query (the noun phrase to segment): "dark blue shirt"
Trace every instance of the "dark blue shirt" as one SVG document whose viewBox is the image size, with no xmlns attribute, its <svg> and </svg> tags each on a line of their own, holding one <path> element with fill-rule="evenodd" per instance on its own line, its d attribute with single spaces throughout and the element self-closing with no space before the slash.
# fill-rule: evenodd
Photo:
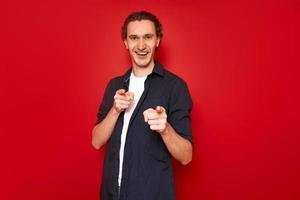
<svg viewBox="0 0 300 200">
<path fill-rule="evenodd" d="M 144 122 L 143 112 L 149 108 L 154 108 L 157 106 L 163 106 L 167 112 L 167 120 L 176 131 L 181 136 L 192 142 L 192 136 L 190 120 L 190 112 L 192 105 L 192 101 L 186 83 L 179 77 L 166 70 L 156 61 L 153 71 L 147 78 L 144 83 L 145 89 L 130 119 L 125 145 L 122 177 L 122 181 L 120 191 L 118 185 L 119 163 L 119 154 L 124 115 L 124 111 L 120 114 L 110 139 L 107 144 L 106 156 L 104 161 L 103 172 L 100 196 L 102 200 L 171 200 L 175 199 L 174 183 L 173 172 L 171 164 L 171 156 L 166 147 L 159 133 L 151 130 L 148 124 Z M 126 74 L 112 79 L 106 88 L 102 102 L 99 109 L 97 123 L 100 123 L 106 116 L 113 105 L 115 92 L 120 88 L 128 89 L 131 71 L 131 68 Z"/>
</svg>

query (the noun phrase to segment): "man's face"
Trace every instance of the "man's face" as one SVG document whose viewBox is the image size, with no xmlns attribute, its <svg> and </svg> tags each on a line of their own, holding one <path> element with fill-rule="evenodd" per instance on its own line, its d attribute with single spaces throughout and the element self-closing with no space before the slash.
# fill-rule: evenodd
<svg viewBox="0 0 300 200">
<path fill-rule="evenodd" d="M 158 47 L 160 40 L 161 39 L 156 36 L 155 26 L 153 22 L 149 20 L 143 20 L 139 21 L 134 21 L 129 23 L 127 29 L 127 37 L 124 41 L 126 47 L 129 51 L 132 61 L 133 65 L 136 67 L 146 68 L 152 64 L 154 64 L 154 56 L 156 47 Z"/>
</svg>

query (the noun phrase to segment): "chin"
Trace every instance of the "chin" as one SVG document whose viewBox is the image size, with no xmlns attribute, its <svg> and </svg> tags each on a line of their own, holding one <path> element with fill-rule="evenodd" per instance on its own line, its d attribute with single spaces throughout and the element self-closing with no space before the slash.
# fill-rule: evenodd
<svg viewBox="0 0 300 200">
<path fill-rule="evenodd" d="M 146 68 L 150 65 L 151 61 L 148 61 L 148 60 L 144 62 L 135 61 L 135 63 L 138 67 L 145 68 Z"/>
</svg>

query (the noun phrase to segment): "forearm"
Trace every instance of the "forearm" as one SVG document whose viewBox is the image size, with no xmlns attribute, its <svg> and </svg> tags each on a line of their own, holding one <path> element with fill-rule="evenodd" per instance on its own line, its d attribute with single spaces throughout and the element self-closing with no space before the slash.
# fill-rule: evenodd
<svg viewBox="0 0 300 200">
<path fill-rule="evenodd" d="M 169 123 L 167 123 L 166 128 L 161 134 L 161 136 L 168 150 L 172 156 L 182 164 L 185 165 L 189 163 L 192 159 L 192 150 L 193 148 L 191 142 L 179 135 L 173 128 Z"/>
<path fill-rule="evenodd" d="M 98 124 L 93 128 L 92 135 L 92 144 L 95 149 L 100 149 L 109 139 L 110 138 L 113 131 L 119 115 L 120 113 L 118 112 L 112 107 L 105 118 L 104 117 L 103 121 Z"/>
</svg>

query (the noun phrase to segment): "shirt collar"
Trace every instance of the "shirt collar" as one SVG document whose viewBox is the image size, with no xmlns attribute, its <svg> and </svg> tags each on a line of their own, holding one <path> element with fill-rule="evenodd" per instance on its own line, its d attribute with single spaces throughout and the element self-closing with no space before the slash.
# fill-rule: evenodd
<svg viewBox="0 0 300 200">
<path fill-rule="evenodd" d="M 162 77 L 164 77 L 164 71 L 165 71 L 163 67 L 159 62 L 155 60 L 154 62 L 155 64 L 153 70 L 150 75 L 154 74 L 158 75 Z M 124 83 L 127 83 L 129 81 L 132 70 L 132 68 L 131 68 L 123 75 L 123 79 Z"/>
</svg>

